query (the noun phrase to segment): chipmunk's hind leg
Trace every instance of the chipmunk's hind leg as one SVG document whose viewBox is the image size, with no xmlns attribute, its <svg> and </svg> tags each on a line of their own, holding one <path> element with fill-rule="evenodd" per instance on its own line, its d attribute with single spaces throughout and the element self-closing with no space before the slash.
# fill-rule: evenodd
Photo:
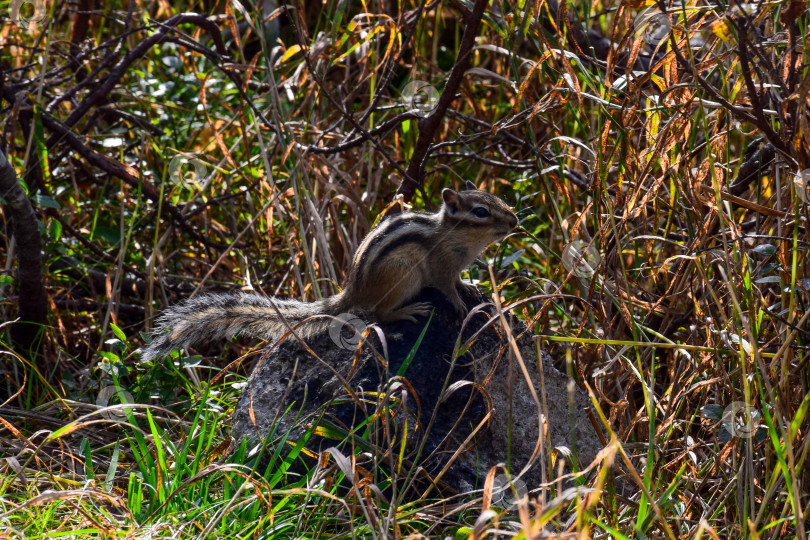
<svg viewBox="0 0 810 540">
<path fill-rule="evenodd" d="M 392 257 L 378 268 L 377 279 L 372 283 L 367 284 L 373 294 L 367 296 L 376 299 L 375 305 L 369 307 L 377 320 L 384 323 L 405 320 L 416 323 L 418 317 L 428 316 L 432 307 L 430 303 L 424 302 L 409 304 L 411 300 L 418 295 L 424 282 L 423 274 L 425 269 L 416 257 L 409 259 L 402 257 Z"/>
</svg>

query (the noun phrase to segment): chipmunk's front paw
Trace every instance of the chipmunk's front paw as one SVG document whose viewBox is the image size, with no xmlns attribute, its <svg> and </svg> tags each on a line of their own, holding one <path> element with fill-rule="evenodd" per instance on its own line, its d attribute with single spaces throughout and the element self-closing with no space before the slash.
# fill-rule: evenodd
<svg viewBox="0 0 810 540">
<path fill-rule="evenodd" d="M 462 299 L 456 294 L 450 298 L 452 304 L 459 320 L 463 320 L 469 312 L 468 308 Z"/>
<path fill-rule="evenodd" d="M 457 284 L 457 288 L 463 295 L 472 297 L 477 298 L 481 296 L 481 292 L 479 288 L 475 285 L 464 281 L 459 281 Z"/>
</svg>

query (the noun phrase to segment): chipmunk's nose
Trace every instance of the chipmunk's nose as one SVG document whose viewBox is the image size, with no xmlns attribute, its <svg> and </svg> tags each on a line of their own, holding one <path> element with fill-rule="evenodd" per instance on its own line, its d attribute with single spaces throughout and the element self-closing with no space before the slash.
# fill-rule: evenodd
<svg viewBox="0 0 810 540">
<path fill-rule="evenodd" d="M 517 225 L 518 221 L 515 215 L 514 214 L 510 214 L 508 219 L 507 222 L 509 226 L 510 229 L 514 229 Z"/>
</svg>

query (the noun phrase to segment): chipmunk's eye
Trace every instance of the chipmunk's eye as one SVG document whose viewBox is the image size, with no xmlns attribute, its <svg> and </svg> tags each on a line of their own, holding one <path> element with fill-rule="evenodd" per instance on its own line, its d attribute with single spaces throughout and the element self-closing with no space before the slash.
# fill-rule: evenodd
<svg viewBox="0 0 810 540">
<path fill-rule="evenodd" d="M 472 209 L 471 213 L 475 216 L 479 218 L 486 218 L 490 216 L 490 212 L 486 208 L 482 207 L 479 206 Z"/>
</svg>

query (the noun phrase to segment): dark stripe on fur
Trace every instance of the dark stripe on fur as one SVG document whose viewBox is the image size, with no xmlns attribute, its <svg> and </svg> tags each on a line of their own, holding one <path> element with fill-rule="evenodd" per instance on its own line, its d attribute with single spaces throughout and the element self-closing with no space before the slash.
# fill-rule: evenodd
<svg viewBox="0 0 810 540">
<path fill-rule="evenodd" d="M 356 265 L 356 273 L 355 282 L 358 284 L 362 282 L 363 272 L 368 267 L 368 258 L 370 253 L 383 242 L 390 238 L 399 230 L 412 224 L 417 224 L 431 227 L 435 224 L 435 220 L 431 218 L 430 214 L 410 213 L 395 216 L 386 224 L 382 224 L 380 231 L 369 240 L 368 245 L 364 246 L 360 259 Z M 373 258 L 379 260 L 378 255 Z M 384 248 L 388 251 L 388 245 Z"/>
<path fill-rule="evenodd" d="M 375 256 L 372 264 L 376 264 L 377 261 L 383 260 L 392 252 L 402 245 L 410 243 L 417 243 L 423 245 L 427 243 L 428 236 L 422 232 L 413 231 L 402 235 L 400 237 L 384 246 Z"/>
</svg>

